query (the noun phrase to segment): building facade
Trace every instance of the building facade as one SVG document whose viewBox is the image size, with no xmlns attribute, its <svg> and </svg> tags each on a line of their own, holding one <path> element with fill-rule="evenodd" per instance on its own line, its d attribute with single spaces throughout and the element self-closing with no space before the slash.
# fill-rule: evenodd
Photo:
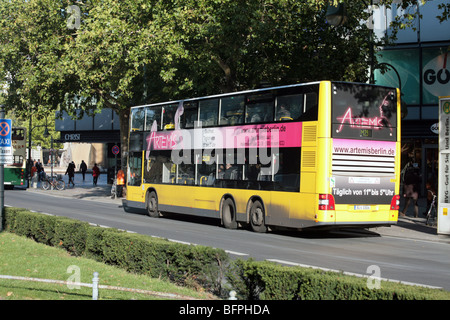
<svg viewBox="0 0 450 320">
<path fill-rule="evenodd" d="M 112 150 L 114 146 L 118 145 L 120 151 L 120 123 L 118 114 L 110 109 L 104 109 L 92 116 L 85 115 L 77 119 L 73 119 L 65 112 L 55 114 L 55 130 L 60 132 L 60 137 L 59 141 L 64 143 L 64 150 L 61 156 L 60 167 L 66 167 L 69 161 L 75 161 L 77 168 L 83 159 L 91 169 L 94 163 L 99 164 L 101 170 L 106 171 L 108 175 L 107 181 L 111 183 L 111 179 L 114 175 L 115 168 L 120 166 L 120 154 L 113 154 Z"/>
<path fill-rule="evenodd" d="M 410 162 L 420 168 L 422 180 L 421 187 L 421 195 L 425 195 L 425 185 L 428 181 L 437 189 L 438 167 L 438 106 L 439 96 L 450 96 L 450 21 L 439 22 L 436 16 L 443 14 L 437 5 L 447 3 L 448 0 L 433 0 L 422 4 L 420 0 L 416 6 L 405 9 L 410 12 L 417 11 L 423 18 L 413 21 L 413 27 L 399 31 L 394 45 L 382 48 L 377 54 L 378 63 L 388 65 L 386 73 L 382 73 L 379 69 L 375 69 L 374 75 L 376 84 L 401 87 L 402 99 L 405 107 L 402 111 L 402 169 Z M 390 35 L 392 31 L 388 26 L 394 17 L 403 13 L 402 9 L 390 9 L 380 6 L 374 10 L 374 34 L 379 37 Z"/>
</svg>

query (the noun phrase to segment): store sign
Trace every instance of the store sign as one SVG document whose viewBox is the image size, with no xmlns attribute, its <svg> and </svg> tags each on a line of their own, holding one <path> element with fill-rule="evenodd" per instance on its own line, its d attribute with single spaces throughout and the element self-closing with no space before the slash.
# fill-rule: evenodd
<svg viewBox="0 0 450 320">
<path fill-rule="evenodd" d="M 438 97 L 448 95 L 448 89 L 450 85 L 450 62 L 448 62 L 449 56 L 448 51 L 431 60 L 426 64 L 423 70 L 423 85 L 425 90 L 434 95 Z"/>
<path fill-rule="evenodd" d="M 436 134 L 439 134 L 439 123 L 434 123 L 436 124 L 433 124 L 430 128 L 431 131 Z"/>
<path fill-rule="evenodd" d="M 64 137 L 65 141 L 80 141 L 81 139 L 81 134 L 74 133 L 72 134 L 65 134 Z"/>
</svg>

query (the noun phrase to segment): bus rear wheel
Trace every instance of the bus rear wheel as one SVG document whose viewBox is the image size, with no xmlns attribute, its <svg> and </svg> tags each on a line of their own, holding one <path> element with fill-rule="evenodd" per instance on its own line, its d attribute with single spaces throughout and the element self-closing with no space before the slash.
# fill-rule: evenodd
<svg viewBox="0 0 450 320">
<path fill-rule="evenodd" d="M 251 227 L 254 232 L 263 233 L 267 232 L 267 228 L 265 224 L 265 213 L 264 208 L 262 204 L 259 200 L 255 200 L 257 201 L 254 201 L 250 209 L 250 221 Z"/>
<path fill-rule="evenodd" d="M 230 198 L 225 198 L 222 204 L 222 221 L 225 228 L 230 229 L 235 229 L 237 228 L 236 215 L 236 209 L 233 200 Z"/>
<path fill-rule="evenodd" d="M 147 198 L 147 212 L 149 216 L 154 218 L 159 217 L 158 204 L 158 202 L 156 194 L 153 190 L 152 192 L 150 192 Z"/>
</svg>

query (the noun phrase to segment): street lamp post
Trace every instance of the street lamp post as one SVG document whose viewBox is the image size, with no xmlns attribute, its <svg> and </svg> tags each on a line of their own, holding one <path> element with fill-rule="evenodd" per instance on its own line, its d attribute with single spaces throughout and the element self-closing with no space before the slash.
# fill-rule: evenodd
<svg viewBox="0 0 450 320">
<path fill-rule="evenodd" d="M 49 136 L 51 137 L 51 149 L 50 153 L 51 169 L 51 177 L 53 180 L 53 168 L 54 152 L 53 143 L 54 141 L 53 136 Z M 53 189 L 53 184 L 52 187 Z"/>
</svg>

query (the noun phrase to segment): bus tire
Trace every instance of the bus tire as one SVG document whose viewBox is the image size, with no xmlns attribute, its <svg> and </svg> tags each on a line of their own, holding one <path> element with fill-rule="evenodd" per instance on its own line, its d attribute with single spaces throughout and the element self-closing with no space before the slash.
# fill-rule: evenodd
<svg viewBox="0 0 450 320">
<path fill-rule="evenodd" d="M 231 198 L 227 198 L 223 200 L 221 209 L 222 211 L 222 222 L 225 228 L 230 229 L 236 229 L 237 227 L 236 214 L 236 210 L 234 202 Z"/>
<path fill-rule="evenodd" d="M 265 212 L 264 207 L 260 201 L 259 200 L 255 200 L 252 204 L 250 210 L 250 217 L 249 217 L 251 227 L 254 232 L 263 233 L 267 232 L 267 228 L 265 224 Z"/>
<path fill-rule="evenodd" d="M 147 199 L 147 214 L 151 217 L 155 218 L 159 217 L 158 204 L 158 202 L 156 192 L 152 191 L 148 194 Z"/>
</svg>

